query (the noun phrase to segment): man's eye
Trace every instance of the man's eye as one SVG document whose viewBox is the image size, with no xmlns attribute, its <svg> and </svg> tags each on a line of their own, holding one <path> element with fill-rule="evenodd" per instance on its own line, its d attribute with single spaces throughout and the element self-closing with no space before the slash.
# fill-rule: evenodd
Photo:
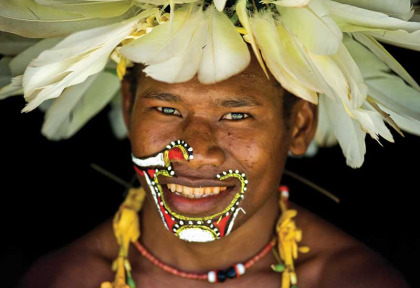
<svg viewBox="0 0 420 288">
<path fill-rule="evenodd" d="M 242 120 L 250 117 L 250 115 L 246 113 L 226 113 L 222 118 L 222 119 L 229 120 Z"/>
<path fill-rule="evenodd" d="M 168 107 L 156 107 L 156 109 L 160 112 L 164 114 L 173 115 L 181 116 L 179 115 L 181 115 L 179 111 L 174 108 Z"/>
</svg>

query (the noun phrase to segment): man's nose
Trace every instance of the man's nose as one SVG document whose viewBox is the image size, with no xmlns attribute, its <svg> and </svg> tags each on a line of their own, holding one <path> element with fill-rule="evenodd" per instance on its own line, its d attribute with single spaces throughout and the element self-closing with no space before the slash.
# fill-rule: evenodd
<svg viewBox="0 0 420 288">
<path fill-rule="evenodd" d="M 206 119 L 194 118 L 192 119 L 188 119 L 182 128 L 181 139 L 188 143 L 193 149 L 193 159 L 188 162 L 189 166 L 194 169 L 197 169 L 203 166 L 221 166 L 225 160 L 225 154 L 220 145 L 217 133 L 217 128 Z M 183 160 L 175 160 L 172 162 L 178 162 Z"/>
</svg>

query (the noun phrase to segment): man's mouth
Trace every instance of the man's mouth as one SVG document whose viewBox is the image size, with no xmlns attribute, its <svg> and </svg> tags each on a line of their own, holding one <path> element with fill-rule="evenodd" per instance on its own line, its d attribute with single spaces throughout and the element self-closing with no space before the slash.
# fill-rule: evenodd
<svg viewBox="0 0 420 288">
<path fill-rule="evenodd" d="M 176 195 L 192 199 L 198 199 L 217 195 L 221 192 L 225 191 L 229 188 L 227 186 L 223 186 L 203 187 L 190 187 L 182 185 L 176 184 L 167 184 L 167 186 L 168 190 L 176 194 Z"/>
</svg>

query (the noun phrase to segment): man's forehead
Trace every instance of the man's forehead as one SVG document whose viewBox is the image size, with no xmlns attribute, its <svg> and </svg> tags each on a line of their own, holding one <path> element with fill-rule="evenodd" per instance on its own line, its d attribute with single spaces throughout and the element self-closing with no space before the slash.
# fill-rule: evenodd
<svg viewBox="0 0 420 288">
<path fill-rule="evenodd" d="M 223 96 L 219 94 L 215 96 L 209 98 L 213 105 L 231 108 L 243 107 L 248 106 L 254 107 L 259 106 L 263 106 L 263 102 L 254 97 L 255 94 L 226 94 L 223 98 Z M 144 99 L 158 100 L 173 103 L 180 103 L 187 102 L 188 98 L 187 97 L 183 97 L 183 93 L 169 92 L 163 91 L 149 90 L 143 93 L 138 96 Z M 200 97 L 200 95 L 196 95 L 195 98 L 198 98 L 199 101 L 204 101 L 206 97 Z"/>
<path fill-rule="evenodd" d="M 196 77 L 189 81 L 181 83 L 170 84 L 161 82 L 154 80 L 149 77 L 144 77 L 139 84 L 138 97 L 166 101 L 175 103 L 185 102 L 189 102 L 189 99 L 203 101 L 214 104 L 218 106 L 231 107 L 254 106 L 263 106 L 269 104 L 273 105 L 280 100 L 283 93 L 283 88 L 275 83 L 278 83 L 272 79 L 268 79 L 262 71 L 254 71 L 255 67 L 249 67 L 244 71 L 224 81 L 212 84 L 202 84 Z M 258 65 L 257 69 L 262 69 Z"/>
</svg>

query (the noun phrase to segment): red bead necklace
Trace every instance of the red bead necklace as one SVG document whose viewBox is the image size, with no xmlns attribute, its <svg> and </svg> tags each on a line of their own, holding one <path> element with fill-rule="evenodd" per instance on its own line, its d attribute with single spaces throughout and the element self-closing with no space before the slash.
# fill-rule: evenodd
<svg viewBox="0 0 420 288">
<path fill-rule="evenodd" d="M 174 275 L 189 279 L 202 280 L 206 280 L 211 283 L 222 282 L 229 278 L 231 279 L 239 277 L 245 273 L 246 269 L 248 269 L 267 254 L 275 245 L 277 242 L 277 237 L 273 237 L 271 241 L 256 255 L 244 263 L 238 263 L 225 270 L 214 270 L 207 273 L 191 273 L 179 270 L 168 265 L 164 263 L 151 254 L 139 241 L 135 242 L 134 244 L 141 254 L 153 264 L 163 270 Z"/>
</svg>

